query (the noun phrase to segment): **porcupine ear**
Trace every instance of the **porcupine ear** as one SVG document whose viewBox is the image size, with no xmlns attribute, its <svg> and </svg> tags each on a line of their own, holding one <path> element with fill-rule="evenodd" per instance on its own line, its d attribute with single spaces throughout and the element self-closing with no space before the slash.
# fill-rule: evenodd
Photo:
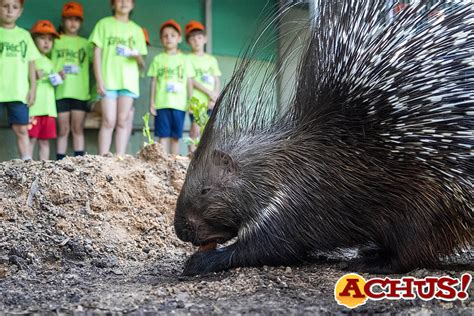
<svg viewBox="0 0 474 316">
<path fill-rule="evenodd" d="M 225 171 L 229 172 L 233 172 L 237 170 L 236 165 L 234 161 L 230 155 L 220 150 L 215 150 L 213 151 L 213 155 L 212 160 L 215 165 L 218 166 L 222 167 Z"/>
</svg>

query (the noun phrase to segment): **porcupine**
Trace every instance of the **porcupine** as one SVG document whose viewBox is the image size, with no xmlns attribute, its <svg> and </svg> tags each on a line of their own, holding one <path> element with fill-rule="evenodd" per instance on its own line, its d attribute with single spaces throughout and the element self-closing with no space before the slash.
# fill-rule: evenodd
<svg viewBox="0 0 474 316">
<path fill-rule="evenodd" d="M 351 270 L 382 273 L 403 272 L 420 267 L 435 267 L 439 260 L 473 244 L 473 123 L 474 103 L 473 54 L 474 49 L 473 14 L 468 4 L 459 3 L 441 18 L 442 8 L 438 5 L 428 6 L 426 1 L 403 10 L 388 20 L 385 0 L 320 1 L 308 41 L 303 48 L 296 78 L 294 97 L 278 111 L 270 109 L 270 86 L 277 72 L 267 73 L 255 99 L 242 92 L 252 82 L 248 80 L 253 65 L 250 58 L 244 58 L 221 95 L 190 164 L 177 204 L 174 224 L 178 238 L 205 248 L 237 237 L 235 243 L 218 249 L 209 249 L 195 253 L 185 262 L 184 275 L 193 275 L 224 270 L 240 266 L 289 265 L 303 261 L 311 251 L 333 251 L 355 247 L 359 249 L 359 260 L 349 261 Z"/>
</svg>

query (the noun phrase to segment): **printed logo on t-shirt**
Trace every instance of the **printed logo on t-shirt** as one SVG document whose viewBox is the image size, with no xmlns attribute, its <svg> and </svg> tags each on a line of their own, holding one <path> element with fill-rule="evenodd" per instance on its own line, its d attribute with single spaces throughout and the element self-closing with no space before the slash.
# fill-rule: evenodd
<svg viewBox="0 0 474 316">
<path fill-rule="evenodd" d="M 202 77 L 206 75 L 213 75 L 212 69 L 211 68 L 205 69 L 200 68 L 196 68 L 194 69 L 196 77 Z"/>
<path fill-rule="evenodd" d="M 156 77 L 160 78 L 164 77 L 169 78 L 176 78 L 183 82 L 184 78 L 184 69 L 183 65 L 180 65 L 174 68 L 165 67 L 163 68 L 159 68 L 157 72 Z"/>
<path fill-rule="evenodd" d="M 87 54 L 86 49 L 82 48 L 76 51 L 69 49 L 65 48 L 67 49 L 60 49 L 56 51 L 57 58 L 61 58 L 65 59 L 69 61 L 77 61 L 80 63 L 78 64 L 83 64 L 85 62 Z"/>
<path fill-rule="evenodd" d="M 4 57 L 18 57 L 19 53 L 23 59 L 25 59 L 27 54 L 28 48 L 27 42 L 23 40 L 18 43 L 2 42 L 0 42 L 0 54 Z"/>
<path fill-rule="evenodd" d="M 120 37 L 111 36 L 107 38 L 107 45 L 110 46 L 123 45 L 128 47 L 131 48 L 135 47 L 136 43 L 135 39 L 131 36 L 128 39 Z"/>
</svg>

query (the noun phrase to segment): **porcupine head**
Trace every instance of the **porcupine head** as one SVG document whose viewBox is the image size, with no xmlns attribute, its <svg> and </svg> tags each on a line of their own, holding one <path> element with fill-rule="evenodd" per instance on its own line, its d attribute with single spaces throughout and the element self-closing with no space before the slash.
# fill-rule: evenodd
<svg viewBox="0 0 474 316">
<path fill-rule="evenodd" d="M 472 145 L 473 81 L 465 75 L 472 70 L 472 52 L 474 48 L 472 13 L 468 6 L 460 3 L 441 19 L 444 10 L 441 4 L 428 5 L 429 1 L 423 1 L 391 18 L 388 13 L 395 9 L 382 0 L 320 1 L 315 20 L 307 33 L 280 35 L 295 39 L 282 52 L 277 63 L 257 62 L 260 47 L 268 47 L 262 35 L 250 46 L 237 66 L 231 79 L 222 92 L 189 166 L 184 185 L 178 198 L 175 217 L 175 230 L 180 239 L 208 249 L 195 253 L 186 261 L 184 274 L 191 275 L 224 270 L 239 266 L 284 265 L 301 261 L 309 250 L 327 250 L 373 245 L 382 259 L 364 264 L 388 267 L 390 271 L 406 271 L 415 267 L 430 265 L 438 256 L 447 255 L 461 245 L 472 243 Z M 297 55 L 295 49 L 301 56 L 289 98 L 283 100 L 274 92 L 288 85 L 280 76 Z M 284 16 L 291 7 L 285 7 L 262 24 L 268 26 Z M 214 250 L 208 245 L 224 243 L 235 237 L 237 242 Z M 371 260 L 376 257 L 373 251 L 367 251 Z"/>
</svg>

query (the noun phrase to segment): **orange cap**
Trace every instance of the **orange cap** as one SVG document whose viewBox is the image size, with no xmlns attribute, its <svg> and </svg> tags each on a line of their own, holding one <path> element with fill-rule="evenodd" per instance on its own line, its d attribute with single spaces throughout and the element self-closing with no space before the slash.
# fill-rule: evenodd
<svg viewBox="0 0 474 316">
<path fill-rule="evenodd" d="M 178 31 L 179 35 L 181 35 L 181 28 L 180 26 L 175 20 L 171 19 L 166 21 L 160 26 L 160 35 L 164 27 L 170 26 L 174 28 Z"/>
<path fill-rule="evenodd" d="M 150 39 L 148 30 L 147 29 L 143 27 L 142 29 L 145 37 L 146 43 L 149 47 L 151 45 L 150 43 Z"/>
<path fill-rule="evenodd" d="M 35 23 L 31 29 L 31 33 L 36 34 L 50 34 L 54 36 L 55 38 L 59 38 L 59 35 L 56 30 L 53 24 L 48 20 L 40 20 Z"/>
<path fill-rule="evenodd" d="M 84 18 L 84 11 L 82 5 L 76 2 L 67 2 L 63 7 L 62 13 L 62 17 L 77 17 L 81 19 L 82 21 Z"/>
<path fill-rule="evenodd" d="M 24 0 L 20 0 L 21 4 L 24 5 Z"/>
<path fill-rule="evenodd" d="M 196 30 L 205 31 L 205 28 L 203 24 L 197 21 L 193 20 L 191 20 L 185 27 L 185 31 L 186 37 L 189 36 L 189 35 L 191 32 Z"/>
</svg>

